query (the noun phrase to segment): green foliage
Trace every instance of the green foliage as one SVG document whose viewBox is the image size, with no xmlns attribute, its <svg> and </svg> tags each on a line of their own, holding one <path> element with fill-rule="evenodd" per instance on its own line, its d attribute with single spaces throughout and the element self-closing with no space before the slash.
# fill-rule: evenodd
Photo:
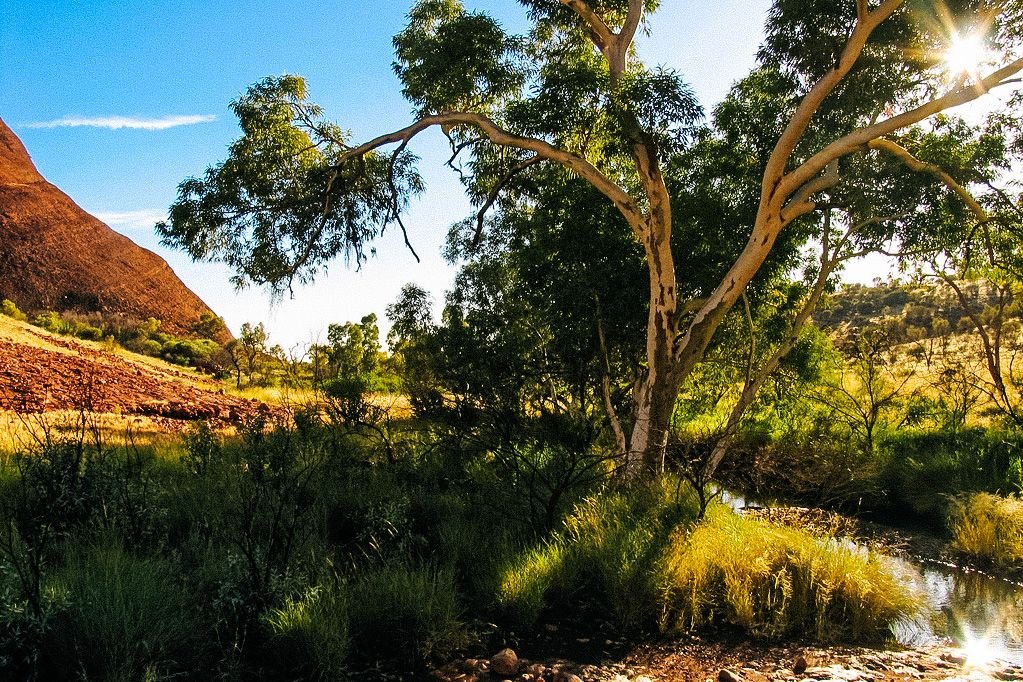
<svg viewBox="0 0 1023 682">
<path fill-rule="evenodd" d="M 415 5 L 410 13 L 408 26 L 393 38 L 396 57 L 394 68 L 403 84 L 403 95 L 416 106 L 420 116 L 455 110 L 492 110 L 521 91 L 526 75 L 519 61 L 520 41 L 505 34 L 500 25 L 484 13 L 466 12 L 460 0 L 426 0 Z"/>
<path fill-rule="evenodd" d="M 223 335 L 226 330 L 226 325 L 224 319 L 216 315 L 210 311 L 206 311 L 200 314 L 200 319 L 192 325 L 191 331 L 201 338 L 213 340 Z"/>
<path fill-rule="evenodd" d="M 87 678 L 128 681 L 186 672 L 182 661 L 195 657 L 193 648 L 201 645 L 202 624 L 196 618 L 193 598 L 179 583 L 180 577 L 176 565 L 154 558 L 139 558 L 114 545 L 79 550 L 48 581 L 50 588 L 65 595 L 69 606 L 51 629 L 47 665 L 65 673 L 78 668 Z"/>
<path fill-rule="evenodd" d="M 955 498 L 952 505 L 949 523 L 952 533 L 952 546 L 962 552 L 1001 565 L 1023 564 L 1023 499 L 1017 496 L 1002 497 L 988 493 L 979 493 Z"/>
<path fill-rule="evenodd" d="M 880 448 L 882 468 L 878 478 L 884 497 L 875 501 L 891 510 L 913 513 L 938 521 L 946 516 L 950 496 L 966 492 L 1008 492 L 1023 489 L 1023 442 L 1018 432 L 990 430 L 975 427 L 953 431 L 935 431 L 905 430 L 887 435 Z"/>
<path fill-rule="evenodd" d="M 376 315 L 372 313 L 363 317 L 359 323 L 332 324 L 328 325 L 328 334 L 327 353 L 333 378 L 356 379 L 361 380 L 368 385 L 374 383 L 381 368 L 381 349 Z"/>
<path fill-rule="evenodd" d="M 427 566 L 390 564 L 364 572 L 349 587 L 349 625 L 354 651 L 364 658 L 402 656 L 409 657 L 414 664 L 449 654 L 467 642 L 467 632 L 460 617 L 453 571 Z"/>
<path fill-rule="evenodd" d="M 16 304 L 10 300 L 5 298 L 0 303 L 0 313 L 6 316 L 19 321 L 27 321 L 28 316 L 18 308 Z"/>
<path fill-rule="evenodd" d="M 295 281 L 311 281 L 324 262 L 340 254 L 359 263 L 365 259 L 364 244 L 397 218 L 397 212 L 421 187 L 421 180 L 412 167 L 413 155 L 403 151 L 391 156 L 376 153 L 335 166 L 348 141 L 348 134 L 322 119 L 320 108 L 309 102 L 306 82 L 299 76 L 269 77 L 251 87 L 231 105 L 245 135 L 231 146 L 229 160 L 208 170 L 204 178 L 190 178 L 181 183 L 177 200 L 170 210 L 170 220 L 155 226 L 165 244 L 183 248 L 196 260 L 225 260 L 237 271 L 234 280 L 241 287 L 251 282 L 269 284 L 279 296 Z M 274 205 L 287 205 L 288 211 L 264 210 Z M 392 186 L 399 192 L 396 199 L 389 190 Z"/>
<path fill-rule="evenodd" d="M 345 676 L 351 643 L 348 630 L 349 598 L 343 585 L 329 584 L 310 588 L 297 598 L 288 599 L 282 607 L 271 609 L 263 615 L 262 620 L 271 637 L 270 645 L 279 675 L 292 677 L 297 673 L 302 674 L 304 679 L 337 680 Z"/>
<path fill-rule="evenodd" d="M 756 637 L 772 639 L 795 636 L 807 636 L 830 641 L 883 641 L 891 636 L 891 627 L 903 617 L 914 614 L 920 607 L 919 597 L 907 592 L 906 585 L 894 572 L 894 567 L 872 555 L 838 541 L 817 539 L 808 533 L 741 517 L 724 508 L 716 508 L 695 529 L 677 529 L 657 569 L 662 628 L 672 631 L 684 631 L 712 623 L 734 625 Z"/>
</svg>

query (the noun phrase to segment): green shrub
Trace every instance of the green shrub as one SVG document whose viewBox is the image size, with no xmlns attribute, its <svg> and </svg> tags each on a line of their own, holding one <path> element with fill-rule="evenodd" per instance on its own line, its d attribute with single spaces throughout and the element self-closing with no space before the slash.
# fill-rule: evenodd
<svg viewBox="0 0 1023 682">
<path fill-rule="evenodd" d="M 876 556 L 835 540 L 824 541 L 806 532 L 738 516 L 726 508 L 718 506 L 693 531 L 677 530 L 658 568 L 662 628 L 671 631 L 689 630 L 707 624 L 726 624 L 739 627 L 753 636 L 772 639 L 794 636 L 809 636 L 828 641 L 883 640 L 890 636 L 892 624 L 920 609 L 919 600 L 893 572 L 894 568 Z"/>
<path fill-rule="evenodd" d="M 3 299 L 0 303 L 0 313 L 6 316 L 19 321 L 27 321 L 27 315 L 18 308 L 15 303 L 8 299 Z"/>
<path fill-rule="evenodd" d="M 954 431 L 919 431 L 905 430 L 889 435 L 881 446 L 882 468 L 880 481 L 888 506 L 895 510 L 908 509 L 916 514 L 929 517 L 939 523 L 947 517 L 950 497 L 961 493 L 1018 490 L 1023 486 L 1020 470 L 1023 459 L 1023 436 L 1015 432 L 978 428 Z"/>
<path fill-rule="evenodd" d="M 445 655 L 462 646 L 468 641 L 466 628 L 460 620 L 453 571 L 424 566 L 410 566 L 396 563 L 364 572 L 349 587 L 349 624 L 353 648 L 361 657 L 391 659 L 397 655 L 406 656 L 405 663 L 418 666 L 425 661 Z"/>
<path fill-rule="evenodd" d="M 1009 564 L 1023 561 L 1023 499 L 1017 496 L 1003 497 L 986 493 L 980 493 L 969 496 L 958 497 L 953 501 L 950 520 L 953 547 L 964 553 L 985 559 L 997 564 Z"/>
<path fill-rule="evenodd" d="M 303 673 L 305 678 L 328 680 L 343 678 L 350 645 L 348 618 L 348 596 L 342 585 L 331 584 L 308 589 L 299 599 L 290 599 L 280 608 L 271 610 L 263 616 L 263 622 L 271 634 L 270 646 L 277 661 L 276 669 L 292 677 L 297 672 Z"/>
<path fill-rule="evenodd" d="M 77 325 L 73 332 L 74 336 L 85 340 L 100 341 L 103 339 L 105 334 L 103 329 L 101 328 L 85 324 Z"/>
<path fill-rule="evenodd" d="M 75 552 L 64 568 L 56 573 L 49 581 L 51 588 L 66 595 L 68 606 L 63 618 L 55 622 L 47 651 L 55 668 L 63 667 L 66 675 L 78 670 L 89 679 L 135 681 L 152 676 L 186 672 L 203 630 L 193 613 L 193 600 L 187 592 L 177 585 L 178 573 L 175 565 L 153 558 L 139 558 L 127 553 L 115 544 Z"/>
<path fill-rule="evenodd" d="M 673 529 L 691 524 L 697 516 L 698 505 L 689 488 L 681 488 L 675 479 L 664 477 L 650 485 L 619 493 L 608 493 L 581 501 L 566 519 L 563 528 L 550 540 L 528 550 L 509 564 L 502 577 L 497 599 L 509 617 L 523 625 L 534 625 L 545 608 L 565 607 L 584 601 L 602 609 L 624 628 L 633 628 L 657 622 L 656 594 L 652 580 L 654 567 Z"/>
<path fill-rule="evenodd" d="M 60 334 L 64 333 L 66 326 L 59 313 L 52 311 L 49 311 L 38 314 L 32 321 L 33 325 L 44 329 L 51 332 Z"/>
</svg>

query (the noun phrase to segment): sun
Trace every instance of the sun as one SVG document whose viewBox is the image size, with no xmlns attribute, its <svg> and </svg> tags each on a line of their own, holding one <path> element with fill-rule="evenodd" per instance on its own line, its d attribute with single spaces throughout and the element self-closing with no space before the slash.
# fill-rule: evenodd
<svg viewBox="0 0 1023 682">
<path fill-rule="evenodd" d="M 977 77 L 982 65 L 990 59 L 990 55 L 981 36 L 976 34 L 968 34 L 964 35 L 954 34 L 951 39 L 949 46 L 944 55 L 944 61 L 951 77 L 956 78 L 963 76 Z"/>
</svg>

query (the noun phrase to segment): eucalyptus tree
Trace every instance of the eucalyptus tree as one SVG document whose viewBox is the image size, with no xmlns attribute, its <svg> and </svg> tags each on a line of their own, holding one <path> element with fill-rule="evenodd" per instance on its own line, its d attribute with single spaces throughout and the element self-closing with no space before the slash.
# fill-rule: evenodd
<svg viewBox="0 0 1023 682">
<path fill-rule="evenodd" d="M 363 258 L 365 244 L 392 223 L 405 232 L 400 213 L 422 186 L 409 145 L 422 131 L 440 127 L 452 142 L 453 158 L 468 156 L 462 167 L 467 191 L 479 208 L 476 229 L 483 231 L 485 213 L 518 202 L 512 180 L 540 166 L 558 166 L 587 183 L 614 207 L 644 255 L 648 288 L 642 375 L 634 383 L 625 454 L 629 472 L 638 473 L 659 463 L 679 388 L 706 352 L 714 334 L 786 231 L 815 210 L 820 193 L 840 185 L 842 164 L 873 149 L 891 149 L 886 137 L 979 96 L 1013 78 L 1023 67 L 1019 54 L 1021 3 L 948 0 L 775 0 L 759 62 L 766 77 L 784 84 L 790 95 L 764 103 L 777 113 L 769 128 L 748 131 L 765 142 L 752 221 L 731 226 L 725 234 L 743 245 L 707 294 L 688 301 L 678 286 L 678 270 L 693 267 L 697 257 L 677 262 L 671 245 L 675 222 L 664 167 L 665 151 L 686 143 L 686 133 L 699 118 L 700 108 L 678 73 L 644 67 L 635 54 L 634 39 L 659 0 L 521 0 L 533 26 L 526 36 L 511 36 L 487 14 L 468 10 L 457 0 L 421 0 L 411 9 L 408 26 L 395 37 L 395 69 L 418 112 L 410 125 L 357 144 L 307 100 L 305 82 L 294 76 L 266 79 L 233 104 L 244 133 L 223 163 L 210 169 L 203 179 L 186 179 L 161 233 L 168 244 L 184 248 L 195 258 L 222 259 L 236 267 L 238 281 L 265 283 L 278 292 L 310 279 L 333 257 Z M 995 53 L 983 70 L 951 79 L 943 56 L 960 30 L 979 30 Z"/>
</svg>

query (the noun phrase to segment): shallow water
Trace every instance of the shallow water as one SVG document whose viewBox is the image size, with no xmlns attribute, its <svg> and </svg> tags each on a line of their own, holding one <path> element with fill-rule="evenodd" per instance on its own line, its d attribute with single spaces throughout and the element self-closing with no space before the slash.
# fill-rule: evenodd
<svg viewBox="0 0 1023 682">
<path fill-rule="evenodd" d="M 982 657 L 986 656 L 1023 665 L 1023 586 L 974 571 L 935 563 L 921 563 L 899 559 L 897 563 L 908 579 L 924 592 L 932 613 L 915 621 L 900 623 L 895 633 L 899 642 L 908 645 L 920 645 L 947 638 L 952 640 L 970 654 Z"/>
</svg>

